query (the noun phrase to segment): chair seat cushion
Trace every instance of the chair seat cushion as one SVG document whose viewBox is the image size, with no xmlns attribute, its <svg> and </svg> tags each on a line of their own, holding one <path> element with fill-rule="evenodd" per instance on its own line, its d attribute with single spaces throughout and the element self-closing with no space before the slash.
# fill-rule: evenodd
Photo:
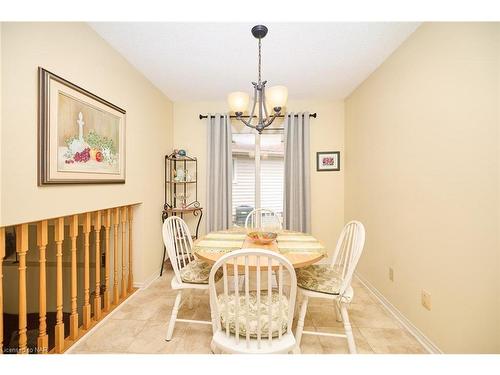
<svg viewBox="0 0 500 375">
<path fill-rule="evenodd" d="M 212 267 L 213 266 L 199 259 L 194 259 L 188 263 L 185 267 L 180 270 L 180 274 L 182 281 L 187 283 L 202 284 L 208 284 L 209 280 L 209 275 Z M 218 281 L 222 275 L 221 271 L 217 273 L 215 277 L 215 281 Z"/>
<path fill-rule="evenodd" d="M 339 272 L 330 265 L 324 264 L 322 265 L 312 265 L 296 270 L 297 280 L 298 286 L 302 288 L 323 293 L 338 295 L 342 280 L 339 276 Z"/>
<path fill-rule="evenodd" d="M 250 338 L 257 338 L 258 328 L 258 316 L 257 291 L 250 291 L 248 305 L 246 302 L 245 293 L 241 291 L 237 299 L 234 293 L 226 295 L 227 297 L 222 294 L 218 296 L 218 306 L 220 314 L 222 329 L 226 330 L 226 321 L 229 325 L 229 331 L 236 335 L 236 303 L 239 299 L 238 322 L 239 320 L 239 335 L 245 338 L 248 330 Z M 281 308 L 280 305 L 280 299 L 278 291 L 273 290 L 271 297 L 271 331 L 272 337 L 278 337 L 280 329 L 282 334 L 286 333 L 289 307 L 288 298 L 284 295 L 281 296 Z M 260 324 L 261 338 L 269 338 L 269 300 L 267 291 L 260 291 Z M 246 316 L 248 310 L 248 325 Z"/>
</svg>

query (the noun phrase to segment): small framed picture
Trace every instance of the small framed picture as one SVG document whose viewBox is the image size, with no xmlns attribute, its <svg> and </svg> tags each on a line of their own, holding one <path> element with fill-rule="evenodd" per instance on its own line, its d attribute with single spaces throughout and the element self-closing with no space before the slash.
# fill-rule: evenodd
<svg viewBox="0 0 500 375">
<path fill-rule="evenodd" d="M 326 152 L 317 152 L 317 171 L 340 171 L 340 151 L 328 151 Z"/>
</svg>

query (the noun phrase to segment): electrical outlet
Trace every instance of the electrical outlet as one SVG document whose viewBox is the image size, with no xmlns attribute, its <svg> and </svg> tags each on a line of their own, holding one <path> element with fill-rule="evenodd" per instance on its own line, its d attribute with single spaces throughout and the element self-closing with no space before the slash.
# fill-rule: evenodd
<svg viewBox="0 0 500 375">
<path fill-rule="evenodd" d="M 431 309 L 431 294 L 428 292 L 424 290 L 422 290 L 421 297 L 421 303 L 423 307 L 430 311 Z"/>
<path fill-rule="evenodd" d="M 394 281 L 394 271 L 392 267 L 389 267 L 389 279 L 390 281 Z"/>
</svg>

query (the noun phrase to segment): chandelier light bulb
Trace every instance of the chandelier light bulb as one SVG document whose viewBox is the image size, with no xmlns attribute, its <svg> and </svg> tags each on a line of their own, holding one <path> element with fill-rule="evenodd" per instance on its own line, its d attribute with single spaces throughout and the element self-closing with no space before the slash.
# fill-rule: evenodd
<svg viewBox="0 0 500 375">
<path fill-rule="evenodd" d="M 288 89 L 284 86 L 274 86 L 266 89 L 266 101 L 269 107 L 273 108 L 281 108 L 285 107 L 288 97 Z"/>
<path fill-rule="evenodd" d="M 232 112 L 238 113 L 242 113 L 247 110 L 249 103 L 249 97 L 248 93 L 244 92 L 233 92 L 228 95 L 227 100 L 229 107 Z"/>
</svg>

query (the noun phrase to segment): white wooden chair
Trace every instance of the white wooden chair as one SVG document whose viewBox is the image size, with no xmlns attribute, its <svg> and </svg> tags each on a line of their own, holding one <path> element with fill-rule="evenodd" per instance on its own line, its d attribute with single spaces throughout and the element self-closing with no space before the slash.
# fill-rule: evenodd
<svg viewBox="0 0 500 375">
<path fill-rule="evenodd" d="M 178 291 L 177 292 L 167 331 L 166 341 L 171 341 L 176 321 L 180 322 L 204 324 L 212 324 L 208 321 L 182 319 L 176 318 L 181 305 L 182 291 L 189 289 L 197 289 L 208 290 L 208 279 L 211 267 L 209 264 L 195 257 L 192 251 L 192 237 L 186 223 L 179 217 L 175 216 L 171 216 L 164 221 L 162 231 L 164 243 L 174 272 L 174 276 L 171 281 L 171 288 Z M 188 307 L 192 309 L 192 297 L 190 293 L 188 296 Z"/>
<path fill-rule="evenodd" d="M 296 337 L 299 345 L 303 334 L 342 337 L 347 339 L 349 352 L 352 354 L 357 353 L 347 308 L 353 297 L 353 290 L 351 286 L 352 277 L 362 252 L 365 239 L 365 230 L 363 224 L 357 221 L 350 221 L 344 228 L 338 241 L 331 264 L 313 265 L 297 270 L 297 278 L 299 293 L 302 299 L 296 333 Z M 334 301 L 338 321 L 343 320 L 345 334 L 303 331 L 304 321 L 307 310 L 308 298 L 322 298 Z"/>
<path fill-rule="evenodd" d="M 276 230 L 282 230 L 282 224 L 279 216 L 273 211 L 269 209 L 262 208 L 258 208 L 251 211 L 247 216 L 245 222 L 245 229 L 251 229 Z"/>
<path fill-rule="evenodd" d="M 258 354 L 271 353 L 282 353 L 297 352 L 298 348 L 292 330 L 293 316 L 297 289 L 295 272 L 291 263 L 284 257 L 278 253 L 267 250 L 251 248 L 233 251 L 220 258 L 214 265 L 211 271 L 209 280 L 210 290 L 210 302 L 213 325 L 213 336 L 211 347 L 213 352 Z M 277 289 L 272 289 L 271 272 L 273 267 L 279 278 L 279 285 Z M 228 282 L 228 276 L 237 276 L 242 274 L 246 277 L 240 291 L 237 277 L 232 277 L 233 285 Z M 222 268 L 222 280 L 216 284 L 216 273 Z M 261 270 L 267 277 L 267 282 L 261 282 Z M 255 282 L 255 288 L 249 288 Z M 285 284 L 289 279 L 291 284 Z M 290 278 L 285 281 L 286 275 Z"/>
</svg>

